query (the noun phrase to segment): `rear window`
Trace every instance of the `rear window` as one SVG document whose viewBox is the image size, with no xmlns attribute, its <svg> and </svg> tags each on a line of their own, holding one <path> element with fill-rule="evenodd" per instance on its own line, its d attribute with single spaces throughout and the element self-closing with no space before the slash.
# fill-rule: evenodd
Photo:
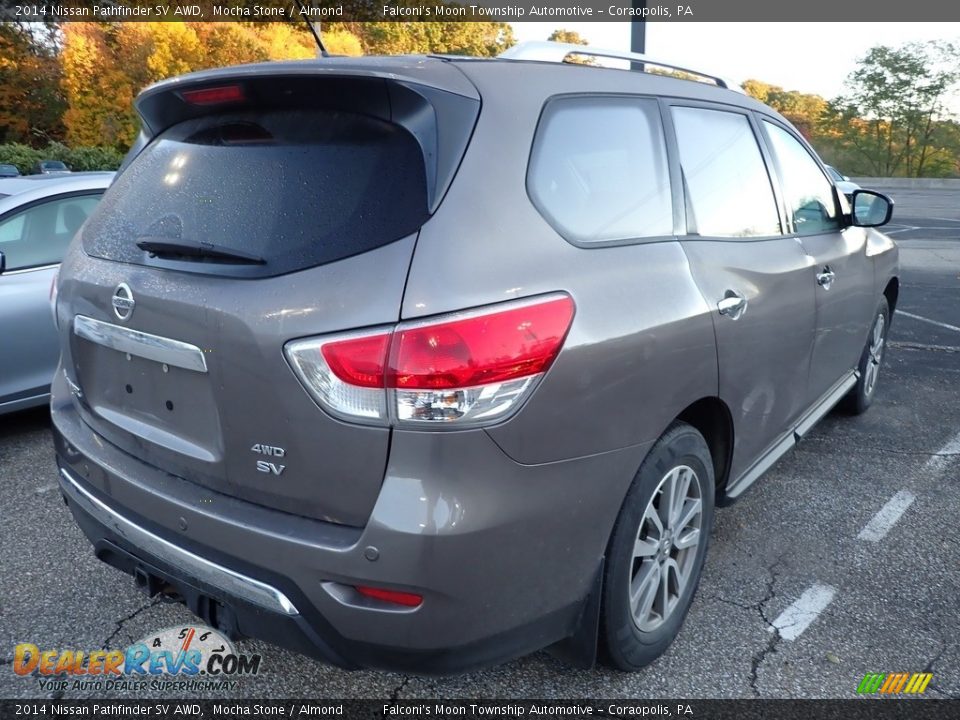
<svg viewBox="0 0 960 720">
<path fill-rule="evenodd" d="M 428 217 L 424 157 L 415 139 L 399 126 L 359 114 L 314 110 L 299 112 L 287 111 L 225 114 L 184 121 L 161 134 L 122 172 L 84 230 L 83 245 L 88 254 L 108 259 L 198 272 L 244 276 L 272 276 L 327 263 L 385 245 L 415 232 Z M 242 265 L 205 258 L 187 262 L 152 257 L 136 245 L 146 239 L 170 243 L 207 243 L 226 250 L 265 259 L 263 265 Z"/>
</svg>

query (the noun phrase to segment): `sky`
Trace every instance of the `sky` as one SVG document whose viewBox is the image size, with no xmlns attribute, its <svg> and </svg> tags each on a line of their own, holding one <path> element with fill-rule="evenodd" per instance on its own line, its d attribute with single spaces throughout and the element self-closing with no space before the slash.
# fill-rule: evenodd
<svg viewBox="0 0 960 720">
<path fill-rule="evenodd" d="M 942 39 L 960 42 L 960 23 L 738 23 L 648 22 L 646 30 L 646 55 L 712 72 L 738 82 L 752 78 L 793 90 L 818 94 L 829 99 L 842 93 L 845 79 L 855 68 L 857 60 L 875 45 L 898 45 L 906 42 Z M 559 22 L 512 22 L 517 40 L 545 40 L 557 26 L 576 31 L 592 45 L 605 48 L 629 50 L 630 30 L 628 22 Z M 950 105 L 955 113 L 960 114 L 960 97 L 954 97 Z"/>
</svg>

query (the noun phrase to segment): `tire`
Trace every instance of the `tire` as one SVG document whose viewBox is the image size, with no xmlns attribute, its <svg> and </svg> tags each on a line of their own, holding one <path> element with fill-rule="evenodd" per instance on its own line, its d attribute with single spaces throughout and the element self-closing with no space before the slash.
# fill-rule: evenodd
<svg viewBox="0 0 960 720">
<path fill-rule="evenodd" d="M 890 323 L 890 313 L 887 299 L 883 297 L 875 314 L 858 366 L 859 377 L 856 384 L 842 400 L 842 407 L 849 413 L 855 415 L 861 414 L 867 410 L 873 402 L 886 343 L 887 334 Z"/>
<path fill-rule="evenodd" d="M 655 444 L 640 467 L 627 494 L 613 529 L 607 552 L 602 601 L 600 636 L 604 660 L 613 667 L 625 671 L 635 671 L 655 661 L 675 639 L 687 613 L 700 578 L 713 521 L 715 488 L 713 463 L 706 441 L 696 429 L 686 423 L 675 422 Z M 666 500 L 671 488 L 682 488 L 687 485 L 681 512 L 668 513 Z M 663 577 L 665 566 L 667 575 L 666 614 L 664 608 Z M 683 548 L 673 544 L 689 543 L 695 537 L 695 545 Z M 685 515 L 689 520 L 680 525 Z"/>
</svg>

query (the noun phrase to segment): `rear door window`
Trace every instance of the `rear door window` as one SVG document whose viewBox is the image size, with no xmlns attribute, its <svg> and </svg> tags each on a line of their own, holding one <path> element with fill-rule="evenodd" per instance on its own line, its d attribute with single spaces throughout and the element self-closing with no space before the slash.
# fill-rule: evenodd
<svg viewBox="0 0 960 720">
<path fill-rule="evenodd" d="M 528 170 L 527 185 L 530 198 L 543 217 L 566 239 L 575 243 L 591 243 L 673 235 L 672 202 L 665 144 L 658 106 L 656 100 L 628 97 L 578 96 L 552 99 L 546 106 L 539 123 Z"/>
<path fill-rule="evenodd" d="M 6 270 L 19 270 L 60 263 L 70 241 L 101 199 L 98 194 L 55 198 L 34 204 L 27 208 L 9 215 L 0 222 L 0 250 L 4 253 Z"/>
<path fill-rule="evenodd" d="M 203 117 L 179 123 L 160 135 L 121 174 L 84 231 L 84 248 L 89 254 L 111 260 L 164 266 L 164 262 L 137 247 L 138 241 L 193 245 L 201 243 L 265 260 L 263 265 L 242 266 L 220 261 L 177 262 L 177 269 L 228 275 L 241 266 L 243 276 L 272 276 L 324 264 L 385 245 L 417 231 L 428 216 L 424 159 L 417 141 L 400 126 L 359 114 L 322 110 L 246 112 Z"/>
<path fill-rule="evenodd" d="M 688 231 L 692 234 L 716 237 L 751 237 L 777 235 L 781 232 L 778 212 L 772 186 L 761 152 L 747 116 L 739 113 L 696 107 L 678 107 L 671 108 L 675 126 L 687 206 Z"/>
</svg>

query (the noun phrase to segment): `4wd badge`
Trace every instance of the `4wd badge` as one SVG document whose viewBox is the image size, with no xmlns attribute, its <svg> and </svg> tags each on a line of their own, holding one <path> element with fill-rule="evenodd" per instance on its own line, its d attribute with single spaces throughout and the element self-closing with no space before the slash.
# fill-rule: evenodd
<svg viewBox="0 0 960 720">
<path fill-rule="evenodd" d="M 285 456 L 286 452 L 284 448 L 258 443 L 251 447 L 252 452 L 277 458 L 281 458 Z M 257 471 L 278 476 L 284 471 L 286 465 L 262 460 L 257 460 L 256 465 Z"/>
</svg>

